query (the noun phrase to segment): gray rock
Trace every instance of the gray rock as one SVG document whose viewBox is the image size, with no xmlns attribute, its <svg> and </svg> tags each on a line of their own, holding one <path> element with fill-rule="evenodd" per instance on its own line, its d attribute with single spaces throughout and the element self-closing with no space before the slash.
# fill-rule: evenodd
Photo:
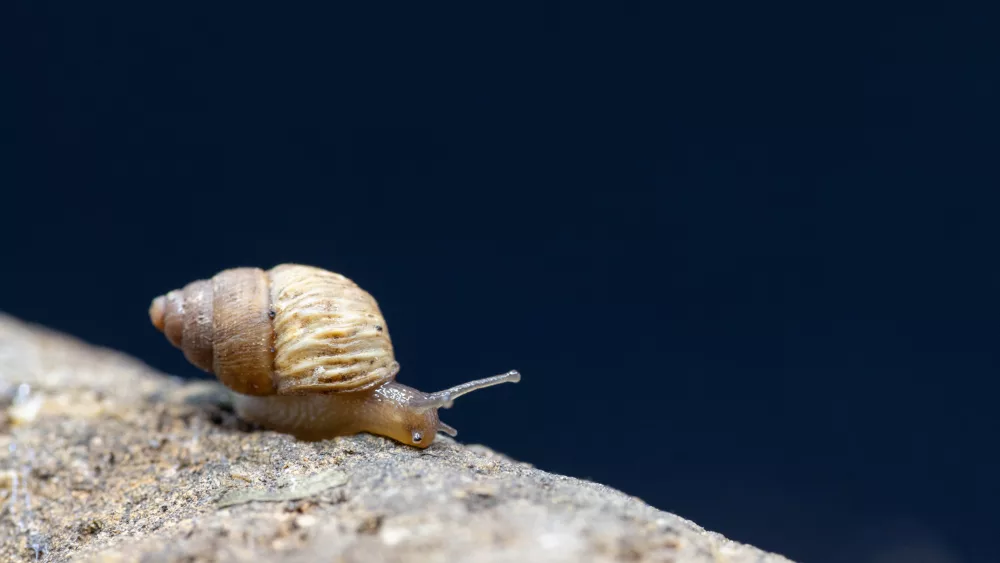
<svg viewBox="0 0 1000 563">
<path fill-rule="evenodd" d="M 481 446 L 462 445 L 443 435 L 425 451 L 366 434 L 313 443 L 251 428 L 234 416 L 219 385 L 167 377 L 137 360 L 0 314 L 0 451 L 7 452 L 0 465 L 0 558 L 4 561 L 93 561 L 456 562 L 594 562 L 617 561 L 776 563 L 789 560 L 730 540 L 604 485 L 545 472 Z"/>
</svg>

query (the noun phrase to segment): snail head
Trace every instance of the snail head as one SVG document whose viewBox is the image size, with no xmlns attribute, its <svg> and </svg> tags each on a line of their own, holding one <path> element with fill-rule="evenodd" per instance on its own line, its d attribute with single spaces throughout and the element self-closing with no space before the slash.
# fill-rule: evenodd
<svg viewBox="0 0 1000 563">
<path fill-rule="evenodd" d="M 388 432 L 395 440 L 420 448 L 426 448 L 432 443 L 437 432 L 442 432 L 453 437 L 457 435 L 457 430 L 439 419 L 438 410 L 442 408 L 452 408 L 455 398 L 473 391 L 503 383 L 515 383 L 521 380 L 519 372 L 512 370 L 506 373 L 465 383 L 437 392 L 425 393 L 394 382 L 379 389 L 388 402 L 399 408 L 391 409 L 391 414 L 387 412 L 383 416 L 392 420 L 392 431 Z"/>
</svg>

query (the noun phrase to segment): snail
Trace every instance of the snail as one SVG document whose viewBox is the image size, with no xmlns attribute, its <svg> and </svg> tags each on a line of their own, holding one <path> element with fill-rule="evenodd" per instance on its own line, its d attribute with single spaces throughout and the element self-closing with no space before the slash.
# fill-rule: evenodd
<svg viewBox="0 0 1000 563">
<path fill-rule="evenodd" d="M 399 371 L 387 325 L 375 299 L 346 276 L 319 268 L 297 264 L 281 264 L 267 270 L 251 267 L 230 268 L 207 279 L 197 280 L 153 299 L 149 309 L 150 321 L 190 363 L 214 375 L 231 391 L 236 415 L 258 426 L 306 440 L 319 440 L 363 432 L 380 435 L 421 449 L 429 446 L 439 431 L 456 437 L 458 431 L 438 419 L 438 408 L 450 408 L 456 398 L 468 392 L 506 382 L 519 382 L 520 374 L 516 371 L 472 381 L 438 392 L 426 393 L 394 381 Z"/>
</svg>

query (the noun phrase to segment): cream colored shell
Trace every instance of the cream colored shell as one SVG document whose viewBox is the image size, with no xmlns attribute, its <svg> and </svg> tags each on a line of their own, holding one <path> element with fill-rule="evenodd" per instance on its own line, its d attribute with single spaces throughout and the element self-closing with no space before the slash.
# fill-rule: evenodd
<svg viewBox="0 0 1000 563">
<path fill-rule="evenodd" d="M 351 392 L 372 388 L 394 378 L 399 371 L 387 326 L 375 299 L 343 275 L 310 266 L 285 263 L 266 271 L 255 268 L 236 268 L 220 272 L 208 280 L 199 280 L 154 299 L 150 309 L 151 322 L 194 364 L 213 373 L 235 392 L 254 395 Z"/>
<path fill-rule="evenodd" d="M 269 272 L 272 302 L 274 306 L 274 363 L 279 393 L 301 393 L 315 390 L 326 391 L 358 390 L 371 387 L 394 377 L 399 369 L 384 318 L 374 298 L 343 275 L 308 266 L 277 266 Z"/>
</svg>

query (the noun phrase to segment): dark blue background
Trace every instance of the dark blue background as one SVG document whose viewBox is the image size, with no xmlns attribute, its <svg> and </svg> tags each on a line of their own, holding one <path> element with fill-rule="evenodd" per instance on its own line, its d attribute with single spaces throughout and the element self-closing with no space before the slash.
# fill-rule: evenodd
<svg viewBox="0 0 1000 563">
<path fill-rule="evenodd" d="M 998 45 L 991 15 L 949 7 L 735 3 L 669 7 L 666 3 L 372 4 L 359 8 L 198 4 L 9 2 L 0 23 L 7 59 L 2 84 L 3 240 L 0 309 L 131 353 L 172 374 L 198 375 L 147 321 L 151 297 L 227 267 L 300 261 L 348 274 L 378 299 L 389 321 L 405 383 L 430 390 L 517 367 L 524 381 L 465 397 L 443 416 L 467 442 L 481 442 L 545 469 L 601 481 L 732 537 L 811 562 L 988 561 L 997 525 L 996 388 L 1000 274 L 997 264 Z"/>
</svg>

